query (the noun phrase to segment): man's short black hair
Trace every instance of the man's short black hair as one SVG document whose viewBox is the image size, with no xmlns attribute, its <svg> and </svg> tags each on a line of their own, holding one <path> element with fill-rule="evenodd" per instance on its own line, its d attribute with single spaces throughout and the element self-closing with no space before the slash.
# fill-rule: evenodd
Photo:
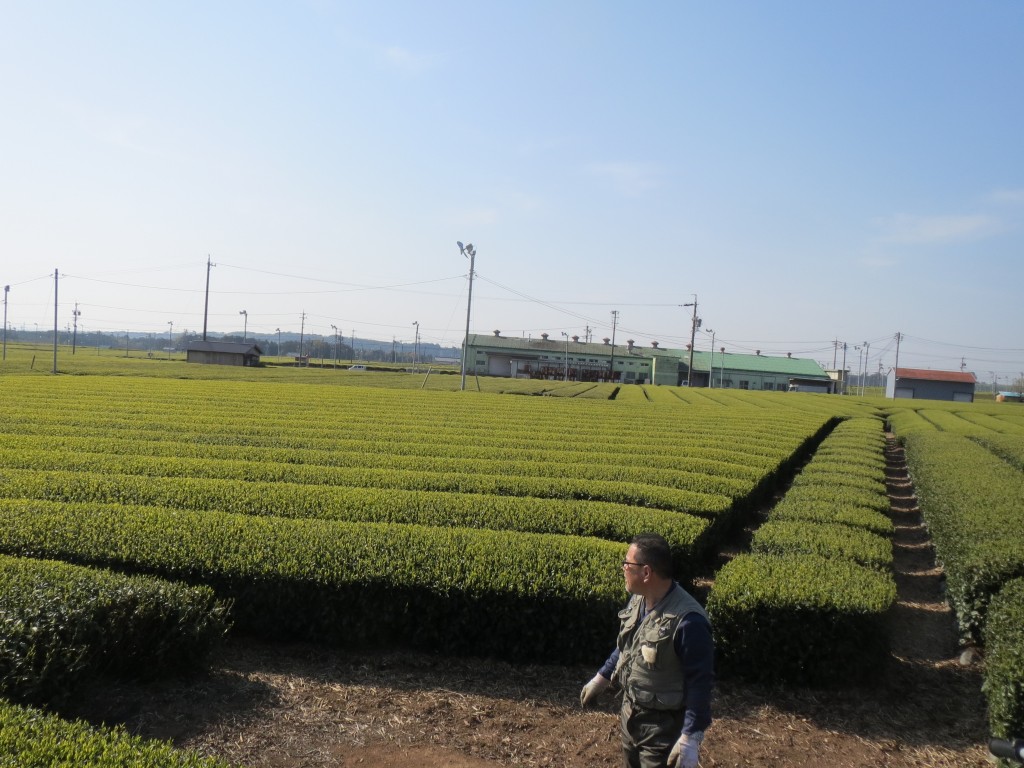
<svg viewBox="0 0 1024 768">
<path fill-rule="evenodd" d="M 634 537 L 630 543 L 636 547 L 638 561 L 650 567 L 654 573 L 663 578 L 671 579 L 673 575 L 673 561 L 670 546 L 662 536 L 652 533 L 644 533 Z"/>
</svg>

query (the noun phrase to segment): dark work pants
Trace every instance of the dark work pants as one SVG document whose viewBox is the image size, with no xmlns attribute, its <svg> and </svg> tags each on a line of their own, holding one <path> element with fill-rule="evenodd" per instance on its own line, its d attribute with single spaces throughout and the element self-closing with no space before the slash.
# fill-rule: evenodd
<svg viewBox="0 0 1024 768">
<path fill-rule="evenodd" d="M 656 710 L 634 707 L 628 699 L 624 699 L 621 711 L 621 732 L 623 751 L 623 768 L 666 768 L 667 760 L 670 751 L 682 731 L 685 715 L 683 710 L 674 711 Z"/>
</svg>

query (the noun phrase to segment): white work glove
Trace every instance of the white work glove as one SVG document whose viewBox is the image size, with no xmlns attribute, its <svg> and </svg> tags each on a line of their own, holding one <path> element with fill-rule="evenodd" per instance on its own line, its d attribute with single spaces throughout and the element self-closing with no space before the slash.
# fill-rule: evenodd
<svg viewBox="0 0 1024 768">
<path fill-rule="evenodd" d="M 704 736 L 704 732 L 696 732 L 691 734 L 681 734 L 670 752 L 668 760 L 668 768 L 698 768 L 700 746 Z"/>
<path fill-rule="evenodd" d="M 605 691 L 610 685 L 610 681 L 597 673 L 582 689 L 580 695 L 581 706 L 585 708 L 589 706 L 597 700 L 601 693 Z"/>
</svg>

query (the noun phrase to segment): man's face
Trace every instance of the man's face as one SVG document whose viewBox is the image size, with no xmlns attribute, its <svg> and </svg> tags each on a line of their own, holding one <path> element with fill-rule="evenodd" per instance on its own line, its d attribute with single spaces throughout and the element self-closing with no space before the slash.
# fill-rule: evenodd
<svg viewBox="0 0 1024 768">
<path fill-rule="evenodd" d="M 635 545 L 630 545 L 626 557 L 625 561 L 622 566 L 623 570 L 626 589 L 630 594 L 641 594 L 645 582 L 645 578 L 649 572 L 649 567 L 640 563 L 639 555 Z"/>
</svg>

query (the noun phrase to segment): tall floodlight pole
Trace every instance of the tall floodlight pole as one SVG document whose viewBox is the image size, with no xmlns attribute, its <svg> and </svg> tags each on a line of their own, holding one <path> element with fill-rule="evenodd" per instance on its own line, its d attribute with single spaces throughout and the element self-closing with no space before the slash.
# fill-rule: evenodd
<svg viewBox="0 0 1024 768">
<path fill-rule="evenodd" d="M 335 340 L 334 347 L 334 368 L 337 369 L 338 355 L 338 347 L 339 343 L 338 338 L 338 329 L 336 325 L 332 324 L 331 323 L 331 327 L 334 331 Z"/>
<path fill-rule="evenodd" d="M 568 358 L 569 336 L 568 332 L 562 331 L 561 333 L 565 338 L 564 374 L 563 380 L 566 382 L 568 381 Z"/>
<path fill-rule="evenodd" d="M 277 357 L 280 358 L 281 354 L 281 328 L 275 328 L 276 332 L 278 336 L 277 347 Z"/>
<path fill-rule="evenodd" d="M 173 345 L 172 337 L 173 329 L 173 320 L 168 322 L 169 328 L 169 333 L 168 340 L 169 338 L 168 351 L 168 360 L 171 356 L 171 352 Z"/>
<path fill-rule="evenodd" d="M 246 340 L 247 334 L 247 310 L 243 309 L 238 313 L 244 317 L 243 334 L 243 344 Z"/>
<path fill-rule="evenodd" d="M 299 357 L 301 358 L 303 355 L 304 329 L 304 324 L 306 313 L 303 311 L 301 315 L 300 336 L 300 340 Z"/>
<path fill-rule="evenodd" d="M 206 286 L 204 304 L 204 311 L 203 334 L 202 339 L 205 343 L 207 339 L 207 328 L 208 306 L 209 293 L 210 271 L 211 267 L 216 265 L 212 263 L 208 254 L 206 281 Z"/>
<path fill-rule="evenodd" d="M 705 332 L 712 334 L 711 351 L 711 357 L 709 365 L 709 388 L 713 388 L 714 358 L 715 330 L 711 329 L 705 329 Z"/>
<path fill-rule="evenodd" d="M 464 392 L 466 383 L 467 359 L 469 351 L 468 341 L 470 325 L 472 294 L 472 288 L 475 265 L 475 252 L 473 244 L 468 244 L 464 246 L 462 242 L 457 241 L 460 251 L 464 257 L 470 258 L 469 281 L 467 306 L 466 329 L 463 347 L 461 381 L 461 385 L 460 390 Z"/>
<path fill-rule="evenodd" d="M 7 359 L 6 358 L 7 327 L 7 318 L 8 296 L 10 285 L 4 285 L 4 309 L 3 342 L 3 360 Z"/>
</svg>

